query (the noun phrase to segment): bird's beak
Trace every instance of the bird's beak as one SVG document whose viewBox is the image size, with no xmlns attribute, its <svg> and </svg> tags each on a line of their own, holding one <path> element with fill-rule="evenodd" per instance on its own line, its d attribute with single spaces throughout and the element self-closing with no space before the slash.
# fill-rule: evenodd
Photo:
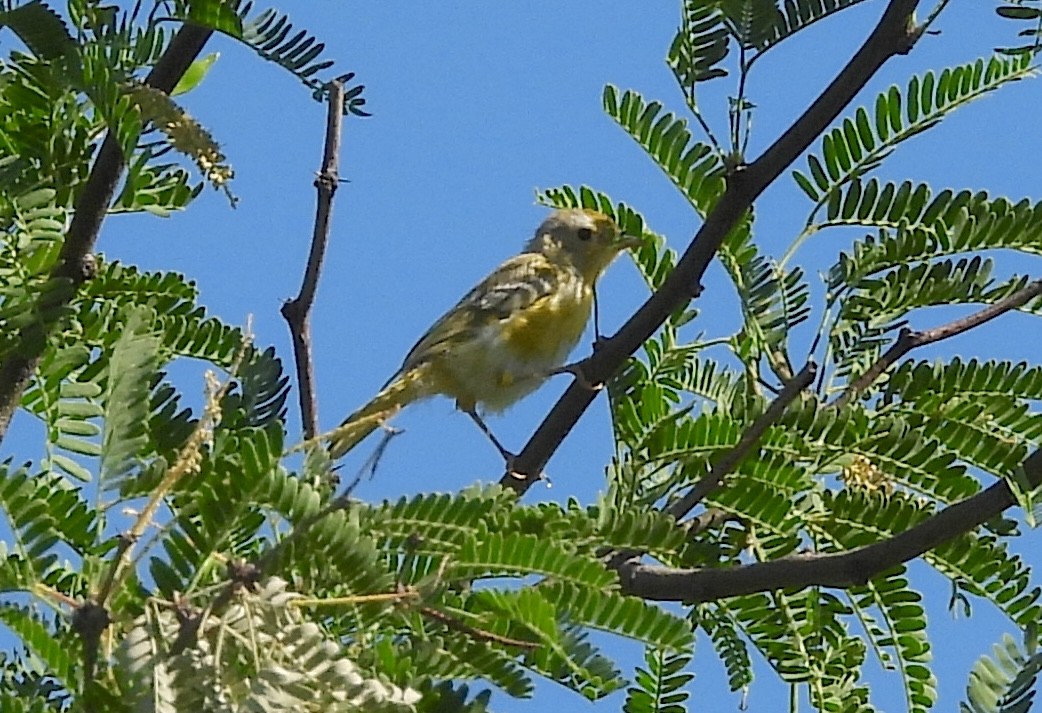
<svg viewBox="0 0 1042 713">
<path fill-rule="evenodd" d="M 627 249 L 635 249 L 641 247 L 643 243 L 642 237 L 624 234 L 619 237 L 619 238 L 616 244 L 620 251 Z"/>
</svg>

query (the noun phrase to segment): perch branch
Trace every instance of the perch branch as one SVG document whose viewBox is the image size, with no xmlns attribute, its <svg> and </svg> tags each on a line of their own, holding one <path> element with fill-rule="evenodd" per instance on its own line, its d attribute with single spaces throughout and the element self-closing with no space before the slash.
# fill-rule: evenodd
<svg viewBox="0 0 1042 713">
<path fill-rule="evenodd" d="M 726 189 L 670 275 L 658 291 L 651 296 L 614 336 L 604 341 L 584 364 L 586 379 L 593 383 L 604 383 L 664 322 L 669 315 L 692 298 L 691 286 L 700 284 L 704 272 L 730 230 L 750 208 L 755 200 L 834 120 L 886 61 L 896 55 L 908 53 L 918 37 L 912 16 L 919 0 L 890 0 L 879 22 L 856 54 L 802 116 L 753 163 L 740 167 L 728 175 Z M 597 395 L 574 382 L 550 411 L 500 482 L 522 493 L 538 480 L 546 463 Z"/>
</svg>

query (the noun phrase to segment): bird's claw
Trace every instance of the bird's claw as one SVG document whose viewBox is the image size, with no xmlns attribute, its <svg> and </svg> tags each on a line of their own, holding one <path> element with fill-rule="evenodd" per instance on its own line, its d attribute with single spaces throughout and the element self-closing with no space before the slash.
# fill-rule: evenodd
<svg viewBox="0 0 1042 713">
<path fill-rule="evenodd" d="M 510 453 L 504 453 L 506 475 L 513 479 L 523 483 L 530 480 L 530 476 L 516 469 L 515 466 L 518 456 Z M 540 472 L 539 476 L 534 478 L 533 482 L 544 481 L 548 488 L 552 487 L 552 482 L 549 476 L 544 472 Z"/>
<path fill-rule="evenodd" d="M 583 362 L 576 362 L 553 369 L 549 373 L 549 375 L 556 375 L 568 373 L 573 375 L 578 383 L 584 388 L 591 391 L 598 391 L 604 388 L 604 382 L 594 383 L 586 377 L 583 367 Z"/>
</svg>

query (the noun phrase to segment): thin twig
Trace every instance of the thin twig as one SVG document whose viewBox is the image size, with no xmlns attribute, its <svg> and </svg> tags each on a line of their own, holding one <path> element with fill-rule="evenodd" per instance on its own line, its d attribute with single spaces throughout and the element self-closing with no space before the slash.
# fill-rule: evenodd
<svg viewBox="0 0 1042 713">
<path fill-rule="evenodd" d="M 975 313 L 929 330 L 917 331 L 906 328 L 901 330 L 895 343 L 857 379 L 849 385 L 839 397 L 833 402 L 832 406 L 839 408 L 847 404 L 876 381 L 882 374 L 913 349 L 961 334 L 1022 306 L 1032 299 L 1042 294 L 1042 280 L 1036 280 L 1009 296 Z"/>
<path fill-rule="evenodd" d="M 395 603 L 405 601 L 418 601 L 422 598 L 417 590 L 406 590 L 404 591 L 326 598 L 299 598 L 289 600 L 288 605 L 295 607 L 304 607 L 315 608 L 350 605 L 379 602 L 388 602 Z"/>
<path fill-rule="evenodd" d="M 659 290 L 655 292 L 612 338 L 605 340 L 583 366 L 590 383 L 605 383 L 621 366 L 664 322 L 676 309 L 692 300 L 691 286 L 701 284 L 701 278 L 729 231 L 748 211 L 757 197 L 828 127 L 889 58 L 909 52 L 918 38 L 912 15 L 920 0 L 890 0 L 878 24 L 852 59 L 796 122 L 750 165 L 738 167 L 728 175 L 726 188 L 681 259 Z M 502 485 L 523 493 L 538 480 L 547 462 L 594 399 L 596 394 L 574 382 L 550 411 L 500 481 Z"/>
<path fill-rule="evenodd" d="M 365 477 L 374 478 L 381 461 L 392 439 L 404 433 L 404 429 L 396 428 L 383 424 L 383 433 L 381 439 L 369 457 L 358 470 L 355 476 L 345 489 L 341 497 L 350 497 L 354 491 Z"/>
<path fill-rule="evenodd" d="M 929 29 L 939 17 L 948 4 L 950 0 L 940 0 L 931 11 L 925 20 L 921 24 L 918 30 L 921 34 L 928 33 L 935 34 L 939 34 L 939 31 L 935 31 L 931 32 Z"/>
<path fill-rule="evenodd" d="M 422 615 L 440 622 L 448 628 L 460 632 L 478 640 L 532 650 L 540 648 L 540 643 L 521 640 L 508 637 L 474 627 L 452 616 L 431 607 L 423 606 L 419 608 Z"/>
<path fill-rule="evenodd" d="M 739 43 L 739 78 L 738 87 L 730 115 L 732 140 L 731 156 L 742 156 L 740 146 L 743 142 L 741 138 L 741 121 L 745 98 L 746 84 L 748 77 L 747 49 L 744 43 Z"/>
<path fill-rule="evenodd" d="M 329 235 L 334 196 L 339 184 L 339 161 L 344 95 L 343 83 L 335 81 L 330 83 L 329 101 L 322 166 L 314 182 L 318 194 L 313 234 L 306 268 L 298 296 L 282 304 L 281 313 L 287 322 L 291 333 L 298 381 L 298 392 L 304 437 L 311 440 L 319 432 L 310 331 L 310 312 L 314 302 Z"/>
<path fill-rule="evenodd" d="M 4 438 L 22 396 L 37 368 L 50 334 L 65 314 L 64 306 L 71 302 L 80 286 L 93 277 L 96 269 L 92 253 L 124 167 L 125 161 L 117 140 L 110 130 L 104 139 L 88 178 L 75 204 L 75 210 L 57 262 L 46 284 L 62 286 L 41 297 L 39 320 L 22 328 L 18 343 L 0 364 L 0 442 Z M 185 24 L 178 31 L 145 80 L 145 84 L 169 93 L 199 54 L 213 31 L 196 25 Z"/>
<path fill-rule="evenodd" d="M 761 415 L 755 419 L 742 436 L 738 443 L 713 464 L 709 472 L 693 486 L 689 490 L 686 494 L 666 508 L 664 512 L 679 520 L 685 516 L 707 496 L 722 485 L 726 476 L 732 472 L 759 442 L 765 431 L 780 419 L 788 405 L 805 389 L 814 381 L 817 367 L 813 361 L 809 361 L 797 375 L 787 383 L 775 399 Z"/>
</svg>

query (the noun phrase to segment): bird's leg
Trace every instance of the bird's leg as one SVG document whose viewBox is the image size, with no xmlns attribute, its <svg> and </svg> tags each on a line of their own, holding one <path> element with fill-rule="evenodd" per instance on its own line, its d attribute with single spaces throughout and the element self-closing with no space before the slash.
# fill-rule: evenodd
<svg viewBox="0 0 1042 713">
<path fill-rule="evenodd" d="M 503 446 L 474 408 L 461 408 L 474 422 L 492 443 L 506 462 L 509 471 L 511 468 L 516 456 Z"/>
<path fill-rule="evenodd" d="M 592 291 L 593 307 L 594 337 L 595 350 L 596 348 L 596 344 L 602 340 L 602 334 L 600 330 L 598 296 L 596 286 L 595 284 Z"/>
<path fill-rule="evenodd" d="M 493 444 L 505 461 L 506 472 L 510 475 L 520 480 L 524 480 L 526 476 L 514 470 L 514 464 L 518 457 L 504 447 L 491 431 L 491 430 L 479 415 L 474 407 L 465 408 L 457 402 L 457 407 L 469 416 Z M 548 488 L 552 486 L 550 479 L 545 473 L 541 473 L 538 479 L 545 482 Z"/>
</svg>

